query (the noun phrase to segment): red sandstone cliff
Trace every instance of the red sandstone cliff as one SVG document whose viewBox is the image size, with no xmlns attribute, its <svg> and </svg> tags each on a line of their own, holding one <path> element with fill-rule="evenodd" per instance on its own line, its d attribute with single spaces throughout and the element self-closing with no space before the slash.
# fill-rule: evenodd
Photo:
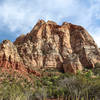
<svg viewBox="0 0 100 100">
<path fill-rule="evenodd" d="M 61 26 L 58 25 L 54 22 L 50 21 L 46 22 L 42 20 L 40 20 L 35 26 L 30 33 L 26 34 L 27 35 L 22 35 L 16 39 L 17 40 L 13 43 L 7 40 L 3 41 L 0 45 L 0 66 L 3 67 L 8 68 L 10 67 L 17 70 L 21 70 L 28 71 L 25 69 L 39 68 L 43 68 L 52 67 L 64 70 L 64 72 L 71 72 L 76 73 L 77 70 L 81 70 L 85 67 L 92 68 L 94 68 L 94 64 L 97 62 L 100 62 L 100 52 L 92 37 L 89 34 L 83 27 L 64 22 Z"/>
</svg>

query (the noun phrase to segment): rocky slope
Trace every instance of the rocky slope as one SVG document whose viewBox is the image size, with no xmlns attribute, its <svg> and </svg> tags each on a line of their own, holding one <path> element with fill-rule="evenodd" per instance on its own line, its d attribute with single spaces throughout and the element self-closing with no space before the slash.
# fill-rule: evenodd
<svg viewBox="0 0 100 100">
<path fill-rule="evenodd" d="M 49 68 L 47 67 L 57 68 L 60 70 L 64 70 L 64 72 L 71 72 L 76 73 L 77 70 L 81 70 L 85 67 L 90 68 L 94 68 L 94 64 L 97 62 L 100 62 L 100 53 L 99 49 L 95 43 L 95 42 L 91 36 L 89 34 L 83 27 L 69 23 L 64 22 L 61 26 L 56 24 L 55 22 L 50 21 L 46 22 L 43 20 L 39 20 L 37 24 L 34 27 L 31 32 L 25 35 L 22 35 L 16 39 L 17 40 L 13 43 L 7 40 L 3 41 L 0 45 L 0 66 L 8 68 L 11 67 L 17 70 L 19 69 L 22 70 L 38 68 Z"/>
</svg>

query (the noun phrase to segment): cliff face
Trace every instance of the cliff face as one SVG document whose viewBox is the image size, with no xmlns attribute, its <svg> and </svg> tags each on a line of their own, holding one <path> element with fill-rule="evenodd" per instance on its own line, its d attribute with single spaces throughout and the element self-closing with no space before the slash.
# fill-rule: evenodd
<svg viewBox="0 0 100 100">
<path fill-rule="evenodd" d="M 22 66 L 27 69 L 31 68 L 46 68 L 50 67 L 57 68 L 61 70 L 64 70 L 64 72 L 71 72 L 76 73 L 77 70 L 81 70 L 84 68 L 82 67 L 94 68 L 94 64 L 97 62 L 100 62 L 100 52 L 98 48 L 93 39 L 83 27 L 64 22 L 61 26 L 58 25 L 54 22 L 50 21 L 46 22 L 42 20 L 40 20 L 35 26 L 30 33 L 26 34 L 27 35 L 22 35 L 16 39 L 17 40 L 13 43 L 12 43 L 9 41 L 3 41 L 0 45 L 0 66 L 6 66 L 6 68 L 9 64 L 10 62 L 12 67 L 19 68 Z M 5 60 L 9 63 L 6 64 L 2 62 Z M 16 65 L 12 65 L 13 63 Z"/>
<path fill-rule="evenodd" d="M 16 71 L 17 72 L 26 76 L 27 70 L 28 69 L 25 69 L 23 62 L 17 51 L 17 49 L 15 45 L 8 40 L 4 40 L 0 45 L 0 66 L 2 70 L 2 71 L 6 71 L 11 73 Z"/>
</svg>

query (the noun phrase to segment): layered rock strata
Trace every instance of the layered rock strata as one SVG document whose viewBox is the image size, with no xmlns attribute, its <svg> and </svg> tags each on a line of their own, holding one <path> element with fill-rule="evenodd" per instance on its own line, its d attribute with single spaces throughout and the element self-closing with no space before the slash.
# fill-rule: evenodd
<svg viewBox="0 0 100 100">
<path fill-rule="evenodd" d="M 7 67 L 11 66 L 11 67 L 16 69 L 19 68 L 31 69 L 38 68 L 48 68 L 48 67 L 52 68 L 56 68 L 60 70 L 64 70 L 64 72 L 71 72 L 75 73 L 78 71 L 76 70 L 81 70 L 85 67 L 89 68 L 93 68 L 95 67 L 95 63 L 100 62 L 100 53 L 99 49 L 96 44 L 92 37 L 89 34 L 83 27 L 69 23 L 64 22 L 62 25 L 57 25 L 55 22 L 51 21 L 46 22 L 43 20 L 39 20 L 37 24 L 34 27 L 31 32 L 27 33 L 29 34 L 19 36 L 14 43 L 11 43 L 11 42 L 7 40 L 2 42 L 0 45 L 0 66 L 4 66 Z"/>
</svg>

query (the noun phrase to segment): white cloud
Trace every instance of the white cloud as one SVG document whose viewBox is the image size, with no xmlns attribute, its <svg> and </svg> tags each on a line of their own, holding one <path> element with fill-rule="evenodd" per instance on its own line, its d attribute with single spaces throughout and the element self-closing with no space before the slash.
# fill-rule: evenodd
<svg viewBox="0 0 100 100">
<path fill-rule="evenodd" d="M 60 22 L 59 21 L 62 17 L 68 15 L 66 16 L 71 15 L 69 16 L 73 15 L 73 12 L 69 12 L 71 6 L 71 9 L 76 10 L 74 9 L 73 8 L 75 2 L 75 4 L 77 3 L 73 0 L 36 0 L 32 1 L 32 0 L 27 4 L 27 1 L 25 0 L 20 1 L 20 2 L 16 0 L 12 1 L 14 0 L 7 0 L 1 5 L 0 6 L 0 17 L 4 24 L 8 25 L 9 29 L 13 32 L 17 30 L 21 30 L 21 32 L 24 32 L 29 31 L 32 26 L 33 25 L 35 24 L 37 20 L 42 18 L 46 20 L 51 19 L 51 20 L 55 20 L 56 22 Z"/>
<path fill-rule="evenodd" d="M 94 26 L 90 28 L 89 31 L 94 39 L 98 46 L 100 47 L 100 28 L 98 27 L 94 27 Z"/>
<path fill-rule="evenodd" d="M 0 23 L 0 27 L 2 27 L 2 25 L 7 25 L 9 29 L 9 31 L 13 32 L 17 35 L 21 34 L 22 33 L 26 33 L 31 30 L 34 25 L 39 19 L 43 19 L 47 21 L 48 20 L 52 20 L 58 23 L 62 23 L 60 22 L 64 19 L 63 18 L 67 21 L 71 20 L 72 23 L 81 25 L 85 27 L 92 35 L 95 39 L 99 46 L 100 42 L 98 38 L 100 36 L 99 34 L 100 30 L 96 31 L 93 30 L 99 28 L 99 25 L 97 26 L 95 21 L 100 19 L 99 15 L 100 17 L 100 0 L 86 0 L 88 1 L 82 0 L 31 0 L 27 2 L 27 0 L 3 0 L 5 1 L 1 4 L 0 5 L 0 22 L 1 20 L 3 24 L 1 25 Z M 20 30 L 20 33 L 16 33 L 18 31 L 16 30 Z M 69 18 L 68 20 L 66 19 Z"/>
</svg>

